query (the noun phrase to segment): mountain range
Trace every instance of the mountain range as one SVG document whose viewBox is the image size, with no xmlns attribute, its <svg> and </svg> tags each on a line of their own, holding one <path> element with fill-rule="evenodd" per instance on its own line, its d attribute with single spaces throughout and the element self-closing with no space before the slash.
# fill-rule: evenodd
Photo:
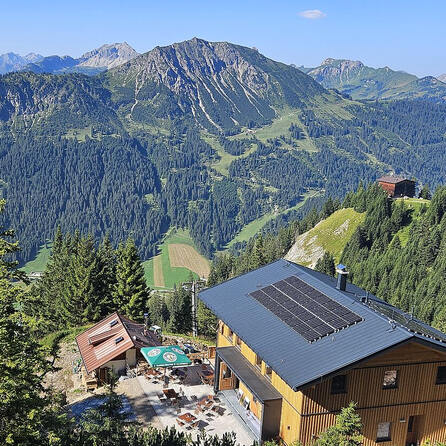
<svg viewBox="0 0 446 446">
<path fill-rule="evenodd" d="M 256 50 L 225 42 L 211 42 L 195 38 L 184 42 L 156 48 L 95 76 L 72 73 L 60 75 L 16 71 L 0 77 L 0 190 L 9 202 L 6 224 L 17 229 L 23 248 L 21 260 L 30 259 L 59 223 L 64 230 L 78 230 L 99 237 L 108 232 L 114 244 L 130 235 L 135 239 L 144 258 L 152 256 L 169 227 L 187 228 L 201 252 L 210 257 L 215 251 L 225 249 L 249 223 L 291 218 L 307 198 L 309 206 L 315 204 L 315 192 L 341 198 L 361 181 L 373 181 L 382 173 L 393 172 L 414 176 L 433 187 L 443 182 L 446 174 L 446 106 L 440 102 L 401 98 L 371 102 L 357 101 L 332 89 L 327 89 L 299 69 L 267 58 Z"/>
<path fill-rule="evenodd" d="M 5 74 L 14 71 L 18 71 L 30 63 L 34 63 L 38 62 L 43 59 L 43 56 L 34 53 L 30 53 L 24 56 L 21 56 L 12 52 L 0 55 L 0 74 Z"/>
<path fill-rule="evenodd" d="M 51 73 L 56 74 L 72 72 L 78 72 L 91 75 L 95 75 L 102 71 L 118 66 L 138 56 L 138 54 L 127 42 L 122 43 L 106 44 L 94 50 L 87 52 L 77 59 L 67 55 L 63 56 L 54 55 L 45 57 L 38 54 L 31 53 L 23 57 L 14 53 L 9 53 L 0 55 L 0 74 L 4 74 L 15 71 L 29 71 L 37 73 Z"/>
<path fill-rule="evenodd" d="M 395 71 L 388 67 L 380 68 L 368 67 L 359 61 L 329 58 L 324 60 L 320 66 L 312 68 L 298 67 L 326 88 L 333 88 L 358 100 L 421 98 L 437 101 L 444 101 L 446 97 L 446 84 L 441 81 L 446 80 L 444 75 L 437 78 L 429 76 L 421 78 L 403 71 Z"/>
</svg>

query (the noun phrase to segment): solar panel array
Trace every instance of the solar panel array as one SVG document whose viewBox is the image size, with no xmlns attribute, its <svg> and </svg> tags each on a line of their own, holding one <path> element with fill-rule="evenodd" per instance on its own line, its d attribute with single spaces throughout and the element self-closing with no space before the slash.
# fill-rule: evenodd
<svg viewBox="0 0 446 446">
<path fill-rule="evenodd" d="M 267 309 L 274 314 L 308 341 L 311 342 L 362 321 L 362 318 L 345 307 L 304 282 L 294 275 L 249 294 Z"/>
<path fill-rule="evenodd" d="M 412 316 L 401 311 L 399 311 L 395 308 L 385 303 L 369 300 L 367 303 L 371 308 L 397 323 L 405 327 L 409 330 L 413 332 L 442 342 L 446 342 L 446 335 L 438 332 L 430 327 L 427 326 L 412 318 Z"/>
</svg>

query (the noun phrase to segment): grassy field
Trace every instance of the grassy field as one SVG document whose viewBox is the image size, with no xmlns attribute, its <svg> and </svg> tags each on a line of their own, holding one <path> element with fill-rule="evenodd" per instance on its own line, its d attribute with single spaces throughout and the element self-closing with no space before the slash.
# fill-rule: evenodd
<svg viewBox="0 0 446 446">
<path fill-rule="evenodd" d="M 216 137 L 212 135 L 203 132 L 202 135 L 203 140 L 204 140 L 215 149 L 220 158 L 218 161 L 212 164 L 212 167 L 223 176 L 228 176 L 228 170 L 229 166 L 233 160 L 246 157 L 252 153 L 257 149 L 257 144 L 252 144 L 251 148 L 243 154 L 238 156 L 232 155 L 226 152 L 218 141 Z"/>
<path fill-rule="evenodd" d="M 41 272 L 45 270 L 48 261 L 51 253 L 51 243 L 41 246 L 35 259 L 26 263 L 21 269 L 23 271 L 27 274 L 34 272 Z"/>
<path fill-rule="evenodd" d="M 198 253 L 190 236 L 188 231 L 182 230 L 172 229 L 166 236 L 163 242 L 159 247 L 160 254 L 156 258 L 153 258 L 143 263 L 146 280 L 149 286 L 153 288 L 166 288 L 171 289 L 177 284 L 188 280 L 192 271 L 195 278 L 198 278 L 198 274 L 194 273 L 194 270 L 201 271 L 209 268 L 209 261 Z M 187 253 L 186 258 L 180 258 L 179 252 Z M 173 266 L 181 263 L 188 266 Z M 171 260 L 171 254 L 173 258 L 173 263 Z"/>
<path fill-rule="evenodd" d="M 265 142 L 269 139 L 279 137 L 283 135 L 290 136 L 289 128 L 293 123 L 299 126 L 303 131 L 307 139 L 296 141 L 299 149 L 312 152 L 317 151 L 317 149 L 312 140 L 308 136 L 305 126 L 301 122 L 299 118 L 299 112 L 288 108 L 278 111 L 278 117 L 273 120 L 271 124 L 265 126 L 259 129 L 246 131 L 234 136 L 228 138 L 231 139 L 240 139 L 252 137 L 254 134 L 260 141 Z"/>
<path fill-rule="evenodd" d="M 308 198 L 317 196 L 321 193 L 318 191 L 311 191 L 303 195 L 304 199 L 293 207 L 285 210 L 276 214 L 270 213 L 263 216 L 251 222 L 244 226 L 242 230 L 226 245 L 225 249 L 228 249 L 236 243 L 241 242 L 247 241 L 259 232 L 265 224 L 271 220 L 279 215 L 286 214 L 303 206 L 303 205 Z"/>
<path fill-rule="evenodd" d="M 329 217 L 319 223 L 312 229 L 298 237 L 294 245 L 286 257 L 288 259 L 305 266 L 314 266 L 317 260 L 322 256 L 325 251 L 332 253 L 338 263 L 345 246 L 350 239 L 357 227 L 364 221 L 365 213 L 357 213 L 353 208 L 339 209 Z"/>
</svg>

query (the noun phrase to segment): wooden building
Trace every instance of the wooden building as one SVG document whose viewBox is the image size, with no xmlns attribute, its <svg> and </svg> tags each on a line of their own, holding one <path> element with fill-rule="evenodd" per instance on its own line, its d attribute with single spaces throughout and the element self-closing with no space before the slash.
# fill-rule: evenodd
<svg viewBox="0 0 446 446">
<path fill-rule="evenodd" d="M 389 196 L 394 197 L 409 197 L 411 198 L 415 196 L 415 192 L 416 182 L 407 178 L 403 177 L 390 175 L 387 175 L 382 177 L 377 180 L 379 185 L 387 192 Z"/>
<path fill-rule="evenodd" d="M 108 380 L 110 371 L 118 375 L 124 373 L 128 367 L 135 367 L 138 359 L 142 357 L 139 350 L 143 347 L 147 347 L 161 345 L 159 339 L 153 332 L 146 330 L 144 325 L 135 322 L 118 313 L 113 313 L 76 337 L 76 340 L 83 364 L 82 371 L 84 384 L 88 387 L 94 387 Z"/>
<path fill-rule="evenodd" d="M 308 446 L 333 423 L 341 408 L 354 401 L 363 423 L 363 445 L 368 446 L 382 443 L 395 446 L 417 445 L 425 441 L 446 441 L 446 335 L 419 321 L 345 281 L 346 269 L 341 269 L 338 280 L 284 260 L 281 260 L 201 292 L 199 297 L 220 319 L 217 339 L 215 388 L 227 397 L 260 441 L 279 437 L 286 445 L 298 440 Z"/>
</svg>

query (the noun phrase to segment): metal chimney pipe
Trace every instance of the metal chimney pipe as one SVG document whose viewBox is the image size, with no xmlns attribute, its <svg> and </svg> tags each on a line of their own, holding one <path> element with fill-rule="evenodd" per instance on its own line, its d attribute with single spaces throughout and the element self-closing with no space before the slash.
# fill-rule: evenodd
<svg viewBox="0 0 446 446">
<path fill-rule="evenodd" d="M 336 270 L 337 274 L 337 283 L 336 288 L 341 291 L 345 291 L 346 290 L 347 278 L 348 274 L 349 274 L 346 269 L 346 266 L 342 264 L 338 264 Z"/>
</svg>

